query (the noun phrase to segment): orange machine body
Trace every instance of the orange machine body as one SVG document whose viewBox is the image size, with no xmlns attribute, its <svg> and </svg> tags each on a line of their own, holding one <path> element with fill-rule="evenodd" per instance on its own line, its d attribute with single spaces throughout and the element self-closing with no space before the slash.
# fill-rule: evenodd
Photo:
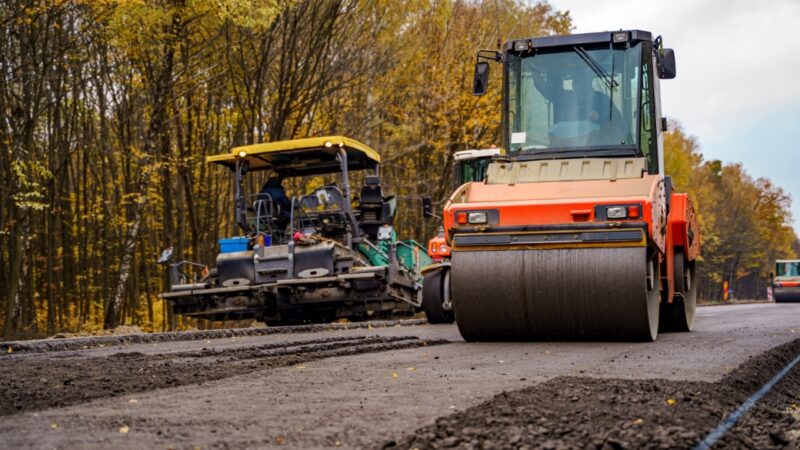
<svg viewBox="0 0 800 450">
<path fill-rule="evenodd" d="M 510 250 L 522 248 L 563 248 L 621 246 L 647 246 L 659 255 L 661 266 L 660 288 L 666 294 L 662 301 L 672 302 L 674 295 L 674 253 L 681 246 L 688 260 L 695 260 L 699 254 L 700 235 L 693 208 L 687 195 L 673 192 L 664 176 L 645 174 L 638 178 L 541 182 L 510 184 L 497 184 L 474 182 L 463 185 L 451 196 L 442 213 L 447 243 L 455 250 L 470 250 L 470 242 L 475 243 L 482 238 L 488 242 L 499 239 L 495 250 Z M 644 229 L 639 240 L 604 239 L 600 235 L 597 239 L 577 240 L 579 234 L 591 233 L 608 236 L 624 229 Z M 624 206 L 629 214 L 621 218 L 604 217 L 607 207 Z M 471 212 L 484 212 L 487 216 L 486 223 L 466 223 Z M 453 240 L 455 235 L 472 237 L 470 241 Z M 481 243 L 481 248 L 488 248 L 486 244 Z"/>
<path fill-rule="evenodd" d="M 429 240 L 428 244 L 427 249 L 428 256 L 432 258 L 436 262 L 440 262 L 447 258 L 449 258 L 451 254 L 451 248 L 448 244 L 444 235 L 437 235 Z"/>
</svg>

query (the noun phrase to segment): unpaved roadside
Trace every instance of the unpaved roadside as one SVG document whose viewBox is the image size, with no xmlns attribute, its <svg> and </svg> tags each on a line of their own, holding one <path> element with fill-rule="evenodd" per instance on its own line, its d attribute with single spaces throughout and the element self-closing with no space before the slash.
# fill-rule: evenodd
<svg viewBox="0 0 800 450">
<path fill-rule="evenodd" d="M 699 309 L 696 332 L 664 334 L 655 343 L 569 342 L 538 342 L 538 343 L 461 343 L 455 327 L 429 325 L 137 344 L 53 352 L 16 352 L 0 357 L 0 365 L 28 367 L 25 372 L 10 370 L 0 375 L 0 385 L 8 380 L 71 373 L 75 367 L 65 367 L 90 360 L 102 365 L 104 359 L 117 362 L 129 358 L 157 366 L 165 364 L 163 377 L 197 379 L 178 386 L 161 383 L 141 391 L 114 392 L 92 399 L 76 399 L 70 406 L 46 405 L 0 417 L 0 448 L 381 448 L 388 441 L 403 442 L 403 437 L 508 392 L 524 389 L 564 392 L 559 398 L 565 403 L 576 397 L 605 396 L 607 403 L 614 394 L 620 407 L 593 410 L 601 423 L 613 430 L 616 422 L 601 422 L 604 417 L 616 415 L 623 421 L 633 395 L 653 380 L 666 380 L 664 386 L 717 383 L 749 358 L 796 339 L 800 305 L 740 305 Z M 273 353 L 304 345 L 316 345 L 307 341 L 340 345 L 358 338 L 414 338 L 428 342 L 436 338 L 454 342 L 450 344 L 335 355 L 288 365 L 251 365 L 280 356 Z M 123 383 L 144 383 L 154 368 L 131 365 L 113 377 Z M 58 395 L 59 388 L 39 389 L 40 395 L 28 393 L 18 399 Z M 590 416 L 566 416 L 563 422 L 569 424 L 576 418 L 589 421 Z M 574 386 L 552 385 L 559 376 Z M 529 401 L 551 409 L 547 399 Z M 553 427 L 561 424 L 561 417 L 548 419 Z M 641 395 L 638 401 L 650 408 L 648 397 Z M 216 371 L 224 371 L 224 378 L 210 379 Z M 620 393 L 607 390 L 618 386 Z M 648 421 L 659 417 L 641 416 Z"/>
<path fill-rule="evenodd" d="M 28 352 L 48 352 L 91 349 L 113 346 L 128 346 L 138 344 L 147 344 L 205 340 L 229 338 L 258 337 L 278 335 L 317 333 L 329 331 L 338 331 L 423 325 L 427 322 L 422 319 L 404 319 L 349 323 L 310 324 L 304 325 L 269 327 L 263 326 L 247 328 L 237 328 L 150 333 L 115 334 L 109 335 L 42 339 L 22 341 L 0 341 L 0 349 L 3 353 Z"/>
<path fill-rule="evenodd" d="M 20 358 L 0 366 L 0 416 L 19 412 L 66 406 L 99 398 L 116 396 L 190 384 L 200 384 L 273 367 L 284 367 L 324 358 L 388 351 L 446 343 L 441 340 L 422 340 L 412 336 L 381 337 L 350 336 L 275 343 L 242 347 L 229 350 L 205 349 L 175 353 L 150 355 L 135 352 L 119 353 L 101 357 L 83 357 L 71 355 L 31 358 Z"/>
<path fill-rule="evenodd" d="M 725 417 L 800 353 L 800 338 L 755 357 L 715 383 L 677 381 L 673 380 L 632 380 L 559 377 L 532 387 L 500 394 L 488 401 L 452 415 L 437 419 L 433 424 L 413 432 L 401 440 L 384 442 L 384 449 L 428 449 L 451 448 L 476 449 L 557 449 L 566 448 L 608 450 L 635 449 L 688 449 L 695 445 Z M 753 409 L 717 443 L 715 448 L 738 449 L 800 449 L 800 367 L 796 367 Z"/>
</svg>

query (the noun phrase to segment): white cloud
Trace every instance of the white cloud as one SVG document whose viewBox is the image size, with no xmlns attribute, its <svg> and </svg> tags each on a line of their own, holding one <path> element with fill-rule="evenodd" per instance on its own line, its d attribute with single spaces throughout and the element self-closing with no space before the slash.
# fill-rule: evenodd
<svg viewBox="0 0 800 450">
<path fill-rule="evenodd" d="M 734 1 L 649 1 L 619 0 L 615 2 L 599 2 L 591 0 L 552 0 L 553 8 L 570 11 L 577 32 L 589 32 L 613 29 L 644 29 L 663 36 L 666 45 L 676 50 L 678 78 L 661 83 L 664 114 L 682 121 L 689 132 L 699 136 L 701 141 L 717 139 L 730 130 L 745 127 L 777 109 L 800 103 L 800 40 L 796 34 L 800 21 L 800 0 L 777 0 L 768 2 Z"/>
<path fill-rule="evenodd" d="M 798 160 L 797 139 L 800 132 L 800 116 L 792 117 L 800 108 L 800 39 L 796 32 L 800 27 L 800 0 L 747 1 L 743 0 L 678 0 L 670 1 L 618 0 L 614 2 L 599 2 L 595 0 L 549 0 L 556 10 L 570 10 L 576 33 L 623 29 L 644 29 L 663 36 L 665 45 L 676 50 L 677 78 L 661 83 L 664 115 L 683 123 L 687 132 L 698 137 L 705 158 L 741 163 L 756 177 L 767 176 L 793 194 L 794 229 L 800 234 L 800 178 L 795 174 Z"/>
</svg>

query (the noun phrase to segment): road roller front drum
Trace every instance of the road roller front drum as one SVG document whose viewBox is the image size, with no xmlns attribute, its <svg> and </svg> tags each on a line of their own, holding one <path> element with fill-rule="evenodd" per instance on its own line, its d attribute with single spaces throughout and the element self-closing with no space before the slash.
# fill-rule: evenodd
<svg viewBox="0 0 800 450">
<path fill-rule="evenodd" d="M 650 258 L 646 247 L 605 248 L 488 250 L 474 251 L 454 251 L 452 257 L 451 288 L 456 321 L 462 336 L 468 341 L 517 340 L 598 340 L 653 341 L 657 335 L 659 318 L 659 290 L 653 274 L 660 273 L 655 258 Z"/>
<path fill-rule="evenodd" d="M 775 303 L 781 303 L 800 302 L 800 289 L 796 288 L 784 288 L 775 287 L 773 290 L 773 296 Z"/>
</svg>

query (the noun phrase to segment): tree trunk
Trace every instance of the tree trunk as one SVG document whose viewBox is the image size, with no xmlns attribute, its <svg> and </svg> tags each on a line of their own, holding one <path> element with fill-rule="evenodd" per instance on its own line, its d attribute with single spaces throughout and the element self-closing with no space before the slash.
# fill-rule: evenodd
<svg viewBox="0 0 800 450">
<path fill-rule="evenodd" d="M 154 157 L 156 145 L 167 131 L 167 104 L 172 93 L 173 81 L 174 42 L 184 26 L 180 16 L 180 10 L 176 10 L 172 18 L 172 26 L 171 33 L 164 47 L 164 55 L 160 72 L 155 82 L 155 87 L 153 91 L 153 109 L 151 119 L 145 139 L 143 151 L 144 155 L 139 162 L 140 176 L 134 192 L 138 193 L 136 199 L 131 223 L 127 231 L 119 271 L 119 275 L 113 295 L 109 302 L 105 317 L 104 328 L 109 329 L 118 327 L 126 292 L 126 288 L 143 216 L 148 197 L 147 193 L 155 170 L 154 163 Z"/>
<path fill-rule="evenodd" d="M 30 221 L 28 211 L 22 211 L 21 217 L 15 229 L 13 239 L 15 244 L 12 250 L 12 268 L 9 286 L 7 293 L 6 304 L 6 315 L 4 327 L 4 335 L 9 336 L 19 330 L 23 316 L 23 297 L 25 290 L 25 284 L 30 270 L 28 254 L 30 250 Z"/>
</svg>

